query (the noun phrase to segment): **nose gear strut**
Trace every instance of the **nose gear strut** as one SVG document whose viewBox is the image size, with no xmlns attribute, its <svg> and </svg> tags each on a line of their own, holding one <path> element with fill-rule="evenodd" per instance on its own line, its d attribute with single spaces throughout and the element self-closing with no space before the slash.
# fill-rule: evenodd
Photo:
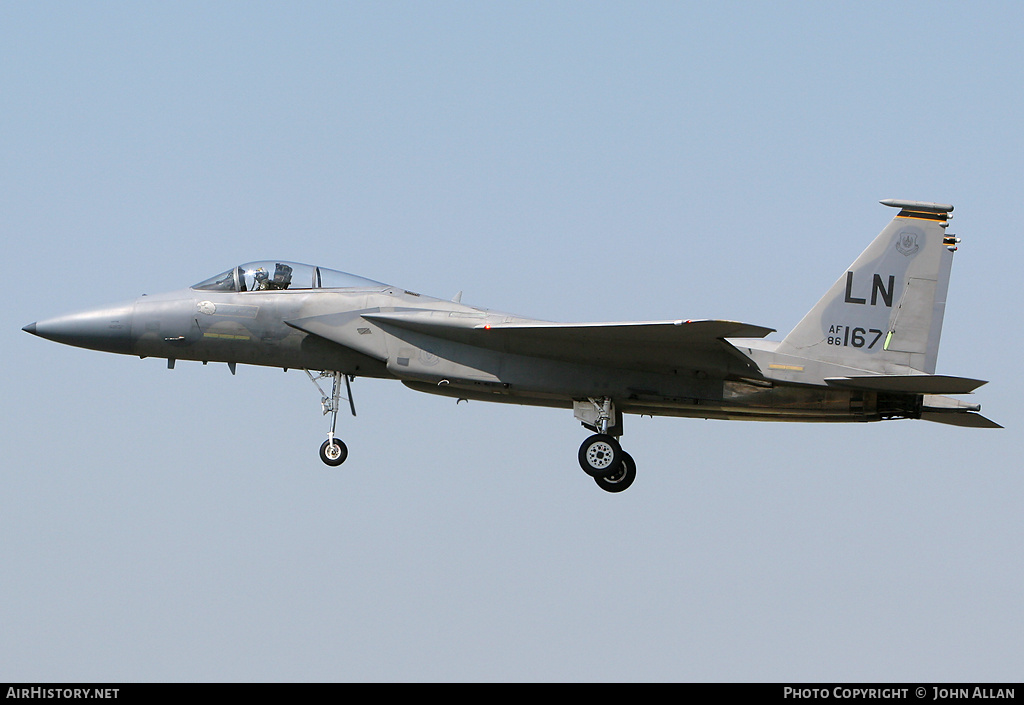
<svg viewBox="0 0 1024 705">
<path fill-rule="evenodd" d="M 320 392 L 323 415 L 331 414 L 332 418 L 327 440 L 323 443 L 320 449 L 320 456 L 322 461 L 329 466 L 339 466 L 347 459 L 348 449 L 342 440 L 335 437 L 338 412 L 340 407 L 341 391 L 341 383 L 343 379 L 347 393 L 347 399 L 353 418 L 356 414 L 350 382 L 355 377 L 336 371 L 321 371 L 316 377 L 306 368 L 306 374 Z M 332 391 L 330 397 L 326 394 L 317 380 L 328 377 L 332 377 Z"/>
</svg>

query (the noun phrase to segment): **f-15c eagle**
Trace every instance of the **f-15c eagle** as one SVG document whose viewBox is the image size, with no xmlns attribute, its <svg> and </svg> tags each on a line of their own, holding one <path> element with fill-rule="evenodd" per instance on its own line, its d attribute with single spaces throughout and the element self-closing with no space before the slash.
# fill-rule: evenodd
<svg viewBox="0 0 1024 705">
<path fill-rule="evenodd" d="M 873 421 L 911 418 L 969 427 L 999 428 L 979 413 L 980 406 L 942 395 L 970 394 L 985 381 L 934 374 L 952 261 L 959 239 L 947 232 L 953 205 L 887 199 L 881 203 L 900 211 L 783 341 L 764 340 L 774 329 L 726 320 L 673 320 L 646 322 L 552 323 L 461 304 L 461 294 L 449 302 L 322 267 L 272 260 L 239 265 L 189 288 L 32 323 L 24 331 L 69 345 L 117 353 L 182 360 L 227 362 L 233 373 L 237 363 L 303 369 L 321 392 L 323 412 L 331 415 L 330 431 L 319 452 L 323 462 L 334 467 L 346 461 L 349 449 L 335 434 L 344 385 L 353 415 L 350 381 L 358 376 L 397 379 L 414 390 L 463 399 L 566 408 L 592 433 L 579 447 L 578 462 L 603 490 L 616 493 L 629 487 L 637 476 L 633 458 L 620 447 L 624 414 L 764 421 Z M 332 390 L 325 394 L 318 380 L 331 380 Z"/>
</svg>

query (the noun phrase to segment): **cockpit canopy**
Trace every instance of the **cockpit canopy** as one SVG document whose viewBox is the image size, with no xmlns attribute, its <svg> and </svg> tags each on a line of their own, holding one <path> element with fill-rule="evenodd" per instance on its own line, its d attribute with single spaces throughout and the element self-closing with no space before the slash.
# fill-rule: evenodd
<svg viewBox="0 0 1024 705">
<path fill-rule="evenodd" d="M 191 288 L 199 290 L 230 291 L 240 292 L 253 291 L 309 289 L 358 288 L 379 288 L 387 286 L 382 283 L 334 270 L 299 263 L 269 260 L 249 263 L 241 265 L 196 284 Z"/>
</svg>

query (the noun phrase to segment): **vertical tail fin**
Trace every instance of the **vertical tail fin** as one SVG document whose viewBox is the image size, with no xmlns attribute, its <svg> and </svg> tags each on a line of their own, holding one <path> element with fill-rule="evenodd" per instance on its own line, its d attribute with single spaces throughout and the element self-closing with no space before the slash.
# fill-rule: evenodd
<svg viewBox="0 0 1024 705">
<path fill-rule="evenodd" d="M 779 352 L 882 373 L 898 373 L 907 369 L 932 374 L 935 368 L 953 253 L 957 239 L 946 233 L 952 205 L 894 200 L 884 200 L 881 204 L 902 209 L 783 341 L 778 348 Z"/>
</svg>

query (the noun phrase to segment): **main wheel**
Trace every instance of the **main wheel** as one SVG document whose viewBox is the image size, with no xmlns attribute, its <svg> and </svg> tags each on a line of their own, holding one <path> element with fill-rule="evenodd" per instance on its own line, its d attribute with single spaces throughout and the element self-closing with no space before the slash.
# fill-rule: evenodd
<svg viewBox="0 0 1024 705">
<path fill-rule="evenodd" d="M 623 451 L 621 454 L 621 460 L 619 469 L 615 472 L 607 476 L 594 478 L 599 487 L 608 492 L 615 493 L 624 491 L 632 484 L 636 477 L 636 469 L 635 462 L 629 454 Z"/>
<path fill-rule="evenodd" d="M 325 440 L 320 449 L 320 456 L 322 461 L 329 466 L 339 466 L 347 459 L 348 453 L 347 445 L 338 438 L 333 438 L 333 445 L 330 440 Z"/>
<path fill-rule="evenodd" d="M 614 437 L 603 434 L 595 434 L 584 441 L 580 448 L 578 457 L 581 468 L 589 475 L 593 477 L 604 477 L 612 474 L 619 469 L 623 452 L 617 441 Z"/>
</svg>

